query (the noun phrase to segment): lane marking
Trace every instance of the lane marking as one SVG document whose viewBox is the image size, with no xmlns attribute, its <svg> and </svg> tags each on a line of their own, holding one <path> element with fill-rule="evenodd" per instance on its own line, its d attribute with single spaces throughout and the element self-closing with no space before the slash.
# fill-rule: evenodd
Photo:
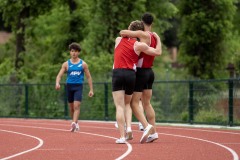
<svg viewBox="0 0 240 160">
<path fill-rule="evenodd" d="M 30 135 L 18 132 L 11 131 L 7 130 L 4 130 L 0 129 L 0 131 L 5 132 L 16 134 L 17 134 L 33 138 L 38 140 L 39 142 L 39 144 L 35 147 L 25 151 L 21 152 L 18 153 L 7 157 L 1 158 L 0 160 L 7 160 L 21 155 L 35 150 L 39 148 L 43 145 L 43 140 L 37 137 Z"/>
<path fill-rule="evenodd" d="M 214 128 L 213 126 L 209 127 L 205 125 L 201 126 L 197 125 L 185 125 L 173 124 L 169 126 L 158 126 L 162 124 L 157 124 L 156 127 L 160 129 L 161 128 L 171 129 L 176 130 L 189 130 L 194 131 L 209 132 L 224 133 L 229 134 L 233 134 L 240 135 L 240 132 L 235 132 L 221 131 L 201 129 L 201 128 L 216 129 L 228 129 L 232 131 L 239 131 L 233 128 L 231 130 L 230 126 L 229 128 L 216 127 Z M 48 123 L 42 122 L 35 122 L 33 123 L 31 122 L 31 124 L 35 124 L 52 125 L 63 126 L 67 126 L 67 123 L 66 125 L 62 124 L 51 123 L 50 124 L 48 119 L 43 119 L 40 121 L 47 121 Z M 112 121 L 109 122 L 101 121 L 95 121 L 81 120 L 81 122 L 94 123 L 109 124 L 116 123 Z M 20 123 L 17 124 L 29 124 L 27 121 L 30 119 L 20 119 L 17 121 Z M 16 125 L 16 120 L 5 120 L 5 119 L 0 122 L 14 122 Z M 53 119 L 50 121 L 59 122 L 64 122 L 67 120 L 59 120 Z M 106 128 L 104 127 L 94 127 L 90 126 L 93 128 Z M 84 126 L 89 127 L 89 126 L 84 125 L 81 125 L 83 128 Z M 175 127 L 185 127 L 183 128 L 173 128 Z M 39 121 L 34 119 L 32 121 Z M 135 125 L 138 123 L 132 123 Z M 191 128 L 185 128 L 187 127 L 193 127 Z M 21 122 L 18 121 L 21 120 L 23 122 Z M 107 129 L 111 129 L 113 128 L 109 128 Z M 69 123 L 70 125 L 70 120 Z M 164 125 L 166 125 L 165 123 Z M 141 132 L 140 130 L 139 132 Z M 204 127 L 205 126 L 207 127 Z"/>
<path fill-rule="evenodd" d="M 202 129 L 198 128 L 174 128 L 174 126 L 168 127 L 160 126 L 156 125 L 156 128 L 161 130 L 161 128 L 176 130 L 188 130 L 201 132 L 220 133 L 227 134 L 240 135 L 240 133 L 234 132 L 221 131 L 207 130 Z M 70 125 L 52 123 L 36 122 L 32 123 L 31 121 L 31 124 L 37 124 L 48 125 L 53 126 L 51 125 L 58 126 L 68 126 Z M 97 127 L 93 126 L 81 125 L 81 127 L 86 127 L 97 128 L 112 129 L 114 128 L 104 127 Z M 25 121 L 16 123 L 16 121 L 14 121 L 14 123 L 17 124 L 30 124 Z M 103 124 L 105 123 L 101 121 L 95 121 L 95 123 L 103 123 Z M 63 122 L 65 121 L 56 120 L 52 120 L 55 121 L 59 122 Z M 113 122 L 105 122 L 106 124 L 110 124 Z M 13 122 L 13 121 L 4 121 L 5 123 L 8 122 Z M 141 132 L 143 131 L 139 131 L 137 130 L 135 131 Z M 89 121 L 84 121 L 87 122 L 91 122 Z M 216 128 L 212 128 L 210 129 L 214 129 Z M 231 130 L 234 131 L 236 130 Z M 34 121 L 36 121 L 35 119 Z M 3 122 L 2 120 L 1 122 Z"/>
<path fill-rule="evenodd" d="M 55 130 L 69 132 L 69 130 L 60 129 L 52 128 L 41 127 L 29 126 L 14 125 L 10 124 L 0 124 L 2 126 L 11 126 L 15 127 L 28 128 L 43 129 L 51 130 Z M 132 145 L 128 142 L 127 142 L 124 144 L 128 146 L 126 147 L 128 147 L 126 152 L 121 155 L 117 158 L 116 159 L 116 160 L 120 160 L 124 158 L 129 155 L 132 151 Z M 117 138 L 109 136 L 97 134 L 85 132 L 83 132 L 79 131 L 81 132 L 77 132 L 75 133 L 84 134 L 96 136 L 107 138 L 114 139 L 116 140 Z M 0 159 L 1 160 L 6 160 L 4 159 Z"/>
<path fill-rule="evenodd" d="M 161 133 L 158 132 L 158 134 L 161 134 L 166 135 L 179 137 L 192 139 L 202 141 L 209 143 L 215 144 L 216 145 L 222 147 L 227 150 L 232 154 L 234 159 L 232 160 L 239 160 L 239 158 L 236 152 L 230 148 L 226 146 L 222 145 L 223 144 L 233 144 L 231 143 L 223 143 L 221 144 L 216 142 L 210 141 L 203 139 L 193 137 L 178 135 L 173 134 Z M 240 135 L 240 133 L 233 132 L 221 131 L 207 130 L 196 128 L 190 129 L 192 128 L 178 128 L 166 127 L 158 126 L 158 125 L 155 127 L 160 128 L 174 129 L 179 130 L 185 130 L 198 131 L 205 132 L 220 133 L 227 134 Z M 97 128 L 112 129 L 116 129 L 114 128 L 100 127 L 96 127 L 88 126 L 86 127 L 93 128 Z M 40 122 L 35 123 L 37 124 L 50 125 L 55 125 L 57 124 L 49 124 L 48 122 L 48 124 Z M 129 153 L 127 152 L 129 151 L 125 152 L 126 154 L 125 158 L 131 151 L 132 151 L 132 145 Z M 95 121 L 95 123 L 101 123 L 105 124 L 101 121 Z M 62 126 L 63 126 L 62 124 L 58 124 L 57 125 Z M 57 121 L 61 122 L 61 120 L 54 120 Z M 83 121 L 86 122 L 93 122 L 91 121 Z M 140 132 L 142 131 L 135 130 L 135 131 Z M 84 125 L 81 125 L 81 127 L 84 127 Z M 209 128 L 212 129 L 217 129 L 215 128 Z M 106 123 L 109 124 L 109 122 L 105 122 Z M 23 122 L 26 123 L 26 121 Z M 118 157 L 121 158 L 123 157 Z M 28 122 L 27 124 L 29 124 Z M 26 127 L 25 125 L 24 127 Z"/>
<path fill-rule="evenodd" d="M 233 134 L 240 135 L 240 133 L 234 132 L 223 131 L 209 130 L 198 128 L 174 128 L 174 126 L 170 127 L 156 126 L 156 127 L 160 129 L 161 128 L 167 129 L 178 130 L 185 130 L 196 131 L 207 132 L 220 133 Z M 214 128 L 208 128 L 211 129 L 216 129 Z M 231 130 L 234 131 L 236 130 Z"/>
<path fill-rule="evenodd" d="M 239 160 L 239 158 L 236 152 L 232 149 L 219 143 L 203 139 L 193 137 L 187 136 L 178 135 L 174 134 L 160 133 L 157 134 L 168 135 L 178 137 L 186 138 L 191 139 L 197 140 L 205 142 L 214 144 L 224 148 L 229 151 L 232 155 L 233 156 L 233 160 Z"/>
<path fill-rule="evenodd" d="M 117 160 L 121 160 L 130 154 L 132 150 L 132 146 L 129 142 L 125 141 L 127 142 L 125 143 L 128 147 L 127 151 L 123 154 L 117 158 L 115 159 Z M 76 132 L 78 133 L 82 133 L 86 134 L 99 136 L 99 134 L 95 134 L 86 132 Z M 118 139 L 113 137 L 101 135 L 101 137 L 111 138 L 114 139 Z M 120 144 L 115 144 L 118 145 L 122 145 Z"/>
</svg>

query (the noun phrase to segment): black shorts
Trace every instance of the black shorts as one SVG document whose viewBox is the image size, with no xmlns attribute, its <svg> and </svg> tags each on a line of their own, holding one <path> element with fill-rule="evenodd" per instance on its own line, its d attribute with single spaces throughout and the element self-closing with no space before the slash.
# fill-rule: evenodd
<svg viewBox="0 0 240 160">
<path fill-rule="evenodd" d="M 155 76 L 154 78 L 154 73 L 152 69 L 150 68 L 137 68 L 136 77 L 136 82 L 134 91 L 137 92 L 141 92 L 146 89 L 152 89 L 152 87 L 154 80 Z"/>
<path fill-rule="evenodd" d="M 83 84 L 67 84 L 67 92 L 68 102 L 71 103 L 74 101 L 80 101 L 81 103 L 82 99 L 82 94 L 83 88 Z"/>
<path fill-rule="evenodd" d="M 113 69 L 112 76 L 112 91 L 116 91 L 123 90 L 125 91 L 125 94 L 129 95 L 133 94 L 134 89 L 135 85 L 136 77 L 136 72 L 134 70 L 124 69 Z"/>
</svg>

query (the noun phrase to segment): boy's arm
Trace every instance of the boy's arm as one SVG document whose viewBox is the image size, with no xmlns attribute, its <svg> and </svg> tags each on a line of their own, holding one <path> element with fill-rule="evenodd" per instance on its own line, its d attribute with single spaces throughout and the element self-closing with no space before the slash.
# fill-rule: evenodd
<svg viewBox="0 0 240 160">
<path fill-rule="evenodd" d="M 160 38 L 155 32 L 153 33 L 155 37 L 157 40 L 157 44 L 156 48 L 153 48 L 148 46 L 144 43 L 138 42 L 135 43 L 135 48 L 137 52 L 143 52 L 149 55 L 154 56 L 160 56 L 162 53 L 162 47 Z"/>
<path fill-rule="evenodd" d="M 84 62 L 83 61 L 83 66 L 86 77 L 88 81 L 88 83 L 90 90 L 88 95 L 90 96 L 88 97 L 92 97 L 94 94 L 93 89 L 92 78 L 90 72 L 88 68 L 88 65 Z"/>
<path fill-rule="evenodd" d="M 145 36 L 144 31 L 139 30 L 135 31 L 127 30 L 121 30 L 120 33 L 121 37 L 137 38 L 143 38 L 141 37 Z"/>
<path fill-rule="evenodd" d="M 64 62 L 62 65 L 62 66 L 56 78 L 56 82 L 55 89 L 58 90 L 60 89 L 60 84 L 61 78 L 67 69 L 67 62 Z"/>
<path fill-rule="evenodd" d="M 156 49 L 160 52 L 160 56 L 162 53 L 162 45 L 161 40 L 157 33 L 155 32 L 153 32 L 153 34 L 157 41 Z"/>
<path fill-rule="evenodd" d="M 139 38 L 141 42 L 144 42 L 148 44 L 148 42 L 150 38 L 149 34 L 148 33 L 141 30 L 134 31 L 128 30 L 121 30 L 120 33 L 121 37 L 137 38 Z"/>
<path fill-rule="evenodd" d="M 115 40 L 115 49 L 117 47 L 120 42 L 122 38 L 123 37 L 117 37 Z"/>
</svg>

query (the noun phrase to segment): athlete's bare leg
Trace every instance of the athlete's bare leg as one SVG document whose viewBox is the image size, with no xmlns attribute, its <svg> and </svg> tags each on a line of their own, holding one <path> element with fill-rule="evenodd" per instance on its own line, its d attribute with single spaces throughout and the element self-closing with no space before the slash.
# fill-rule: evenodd
<svg viewBox="0 0 240 160">
<path fill-rule="evenodd" d="M 153 125 L 154 129 L 154 133 L 156 132 L 155 121 L 155 112 L 152 106 L 150 100 L 151 102 L 152 93 L 152 89 L 146 89 L 148 90 L 144 90 L 142 96 L 142 101 L 144 110 L 146 114 L 147 119 L 150 124 Z"/>
<path fill-rule="evenodd" d="M 74 103 L 69 103 L 69 107 L 70 113 L 71 118 L 73 119 L 74 109 Z"/>
<path fill-rule="evenodd" d="M 80 106 L 81 102 L 79 101 L 74 101 L 73 105 L 74 103 L 74 109 L 73 118 L 73 122 L 78 123 L 78 121 L 80 113 Z"/>
<path fill-rule="evenodd" d="M 125 93 L 125 121 L 127 129 L 127 132 L 132 131 L 131 129 L 132 115 L 132 110 L 130 105 L 132 97 L 132 95 L 126 95 Z"/>
<path fill-rule="evenodd" d="M 141 97 L 142 97 L 142 92 L 134 92 L 132 98 L 131 104 L 132 110 L 135 116 L 142 124 L 145 129 L 148 125 L 148 123 L 145 116 L 144 117 L 144 113 L 139 106 L 139 102 Z"/>
<path fill-rule="evenodd" d="M 125 99 L 124 101 L 125 95 L 125 91 L 121 90 L 122 91 L 116 91 L 112 92 L 114 103 L 116 107 L 116 118 L 118 125 L 119 130 L 121 138 L 125 138 L 125 129 L 124 131 L 125 118 L 124 114 L 125 110 Z"/>
</svg>

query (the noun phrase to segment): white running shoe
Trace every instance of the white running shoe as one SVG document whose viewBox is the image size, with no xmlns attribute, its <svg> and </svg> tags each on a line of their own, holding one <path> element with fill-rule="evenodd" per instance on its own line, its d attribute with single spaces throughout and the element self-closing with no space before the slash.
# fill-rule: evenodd
<svg viewBox="0 0 240 160">
<path fill-rule="evenodd" d="M 126 133 L 126 140 L 132 140 L 133 138 L 133 136 L 132 131 L 130 131 Z"/>
<path fill-rule="evenodd" d="M 76 123 L 74 122 L 72 122 L 70 131 L 73 132 L 75 131 L 76 127 Z"/>
<path fill-rule="evenodd" d="M 139 124 L 139 129 L 140 131 L 144 131 L 144 128 L 142 124 L 141 123 L 140 121 L 139 123 L 138 126 Z"/>
<path fill-rule="evenodd" d="M 116 126 L 114 127 L 118 129 L 118 125 L 116 121 L 114 125 Z"/>
<path fill-rule="evenodd" d="M 77 122 L 76 125 L 75 131 L 79 131 L 80 129 L 79 124 Z"/>
<path fill-rule="evenodd" d="M 149 135 L 152 131 L 153 130 L 153 126 L 149 124 L 148 125 L 144 130 L 143 134 L 140 140 L 140 144 L 141 143 L 147 142 L 146 141 Z"/>
<path fill-rule="evenodd" d="M 122 137 L 116 140 L 117 145 L 118 144 L 125 144 L 126 143 L 126 139 L 123 137 Z"/>
<path fill-rule="evenodd" d="M 116 121 L 114 125 L 116 129 L 117 128 L 118 130 L 118 123 Z M 126 125 L 125 123 L 124 128 L 126 131 Z"/>
<path fill-rule="evenodd" d="M 153 133 L 155 134 L 150 134 L 147 139 L 146 142 L 146 143 L 150 143 L 158 139 L 158 133 Z"/>
</svg>

